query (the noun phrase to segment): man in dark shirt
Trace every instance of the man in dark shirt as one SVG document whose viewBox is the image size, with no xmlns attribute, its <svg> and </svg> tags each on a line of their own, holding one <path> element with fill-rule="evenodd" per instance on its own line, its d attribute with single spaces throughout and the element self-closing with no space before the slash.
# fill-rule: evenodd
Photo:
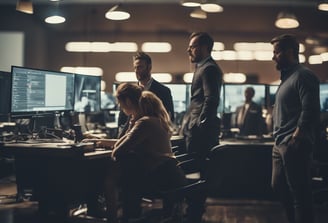
<svg viewBox="0 0 328 223">
<path fill-rule="evenodd" d="M 173 123 L 174 119 L 174 112 L 173 101 L 170 89 L 162 84 L 151 77 L 152 62 L 151 57 L 147 54 L 142 52 L 138 52 L 133 58 L 133 64 L 136 75 L 138 81 L 138 85 L 142 86 L 144 90 L 150 91 L 160 98 L 163 104 L 170 116 Z M 118 137 L 123 136 L 128 128 L 130 120 L 132 122 L 131 117 L 127 117 L 123 112 L 120 112 L 119 117 L 118 124 L 119 130 Z"/>
<path fill-rule="evenodd" d="M 291 35 L 281 35 L 271 40 L 274 48 L 273 54 L 273 59 L 276 63 L 276 67 L 281 73 L 281 83 L 276 93 L 276 98 L 273 113 L 273 123 L 274 127 L 273 134 L 275 139 L 275 143 L 273 149 L 272 186 L 279 196 L 285 208 L 289 223 L 314 223 L 314 218 L 311 188 L 311 176 L 310 171 L 312 154 L 319 122 L 320 112 L 319 87 L 319 81 L 313 72 L 299 63 L 299 43 L 295 37 Z"/>
</svg>

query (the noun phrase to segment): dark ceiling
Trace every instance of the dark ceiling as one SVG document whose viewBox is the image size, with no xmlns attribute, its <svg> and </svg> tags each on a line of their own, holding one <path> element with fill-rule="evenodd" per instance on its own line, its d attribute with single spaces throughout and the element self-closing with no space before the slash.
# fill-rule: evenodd
<svg viewBox="0 0 328 223">
<path fill-rule="evenodd" d="M 139 32 L 165 33 L 180 32 L 189 32 L 193 30 L 205 30 L 212 33 L 218 34 L 222 33 L 234 35 L 239 35 L 241 32 L 245 37 L 258 33 L 262 35 L 266 34 L 270 35 L 274 32 L 285 32 L 285 30 L 279 30 L 274 25 L 275 19 L 280 11 L 289 11 L 294 13 L 300 22 L 300 27 L 291 31 L 305 37 L 310 35 L 325 43 L 328 38 L 328 12 L 319 11 L 316 7 L 316 0 L 225 0 L 218 1 L 224 8 L 223 13 L 207 13 L 207 19 L 200 19 L 190 18 L 189 13 L 194 9 L 181 6 L 180 0 L 133 0 L 117 1 L 95 0 L 63 0 L 58 3 L 55 3 L 43 0 L 34 0 L 34 16 L 39 18 L 41 22 L 46 15 L 57 7 L 66 18 L 66 23 L 59 25 L 50 25 L 49 28 L 59 31 L 96 33 L 99 32 L 113 32 L 111 31 L 132 33 Z M 126 21 L 112 21 L 105 19 L 104 15 L 112 6 L 122 1 L 124 8 L 131 13 L 131 18 Z M 15 7 L 15 1 L 2 0 L 1 5 L 10 2 L 9 7 Z"/>
</svg>

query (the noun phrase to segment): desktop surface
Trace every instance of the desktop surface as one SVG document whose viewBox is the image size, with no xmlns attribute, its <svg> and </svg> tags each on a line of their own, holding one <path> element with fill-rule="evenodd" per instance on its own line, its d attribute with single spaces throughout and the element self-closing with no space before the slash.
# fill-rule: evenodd
<svg viewBox="0 0 328 223">
<path fill-rule="evenodd" d="M 63 142 L 65 143 L 43 142 L 39 142 L 35 143 L 27 142 L 29 143 L 24 142 L 12 142 L 6 143 L 2 146 L 2 150 L 6 153 L 12 154 L 15 156 L 22 156 L 20 155 L 29 156 L 56 157 L 69 157 L 76 158 L 87 157 L 85 156 L 91 157 L 88 153 L 92 153 L 94 156 L 106 154 L 110 154 L 110 151 L 102 152 L 105 151 L 103 148 L 95 148 L 94 143 L 71 143 Z"/>
</svg>

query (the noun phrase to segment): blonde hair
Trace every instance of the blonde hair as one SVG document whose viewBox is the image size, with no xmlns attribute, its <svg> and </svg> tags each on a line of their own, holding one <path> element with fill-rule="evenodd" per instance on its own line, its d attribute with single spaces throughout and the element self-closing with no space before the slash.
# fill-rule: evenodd
<svg viewBox="0 0 328 223">
<path fill-rule="evenodd" d="M 140 98 L 139 103 L 141 114 L 143 116 L 150 116 L 159 118 L 160 121 L 163 128 L 169 132 L 170 135 L 172 133 L 172 129 L 170 117 L 165 108 L 161 100 L 153 93 L 149 91 L 143 91 Z"/>
</svg>

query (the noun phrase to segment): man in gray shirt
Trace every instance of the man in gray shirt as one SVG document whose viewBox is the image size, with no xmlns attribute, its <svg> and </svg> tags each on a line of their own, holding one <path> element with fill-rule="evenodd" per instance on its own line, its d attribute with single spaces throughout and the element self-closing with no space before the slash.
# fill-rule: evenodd
<svg viewBox="0 0 328 223">
<path fill-rule="evenodd" d="M 279 196 L 285 208 L 289 223 L 314 223 L 314 218 L 311 188 L 311 175 L 310 171 L 312 154 L 319 122 L 320 112 L 319 87 L 319 80 L 313 72 L 299 63 L 298 57 L 299 51 L 299 43 L 294 36 L 285 34 L 274 38 L 271 42 L 274 48 L 273 54 L 273 59 L 276 63 L 276 67 L 281 73 L 281 83 L 276 93 L 276 99 L 273 112 L 273 123 L 274 127 L 273 134 L 275 139 L 275 143 L 273 149 L 272 186 Z"/>
</svg>

